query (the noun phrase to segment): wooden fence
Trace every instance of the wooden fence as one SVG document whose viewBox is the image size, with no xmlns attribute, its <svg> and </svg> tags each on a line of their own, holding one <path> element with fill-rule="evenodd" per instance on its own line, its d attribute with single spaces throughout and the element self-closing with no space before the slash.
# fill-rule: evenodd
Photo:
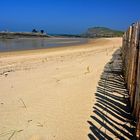
<svg viewBox="0 0 140 140">
<path fill-rule="evenodd" d="M 137 130 L 136 134 L 139 140 L 140 138 L 140 22 L 139 22 L 132 24 L 129 28 L 124 34 L 123 38 L 122 55 L 125 80 L 129 92 L 131 108 L 132 113 L 135 118 L 137 123 L 137 127 L 136 130 Z"/>
</svg>

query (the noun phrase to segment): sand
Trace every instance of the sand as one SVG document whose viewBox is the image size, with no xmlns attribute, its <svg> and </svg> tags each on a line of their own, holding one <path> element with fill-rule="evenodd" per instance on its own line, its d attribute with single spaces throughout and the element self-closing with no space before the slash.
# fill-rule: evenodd
<svg viewBox="0 0 140 140">
<path fill-rule="evenodd" d="M 50 49 L 7 53 L 0 53 L 0 140 L 73 140 L 84 140 L 88 139 L 89 128 L 88 121 L 93 110 L 92 108 L 96 99 L 94 93 L 96 92 L 97 84 L 106 63 L 111 59 L 113 52 L 121 46 L 122 38 L 100 38 L 102 39 L 90 40 L 87 44 L 76 46 L 63 47 Z"/>
</svg>

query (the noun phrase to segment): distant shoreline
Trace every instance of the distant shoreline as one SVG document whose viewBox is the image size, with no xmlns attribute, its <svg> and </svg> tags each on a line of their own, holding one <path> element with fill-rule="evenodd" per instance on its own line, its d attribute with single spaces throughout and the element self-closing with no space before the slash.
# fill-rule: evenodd
<svg viewBox="0 0 140 140">
<path fill-rule="evenodd" d="M 83 33 L 79 34 L 70 34 L 66 33 L 56 34 L 46 34 L 43 29 L 39 32 L 34 29 L 32 32 L 8 32 L 6 31 L 0 32 L 0 39 L 7 39 L 24 38 L 40 37 L 44 38 L 45 37 L 49 38 L 47 37 L 58 38 L 102 38 L 106 37 L 104 38 L 118 37 L 122 37 L 124 33 L 123 31 L 116 30 L 105 27 L 91 27 L 93 28 L 88 28 L 88 30 Z"/>
<path fill-rule="evenodd" d="M 22 38 L 26 38 L 39 37 L 50 37 L 48 35 L 40 33 L 26 32 L 0 32 L 0 39 L 9 39 Z"/>
</svg>

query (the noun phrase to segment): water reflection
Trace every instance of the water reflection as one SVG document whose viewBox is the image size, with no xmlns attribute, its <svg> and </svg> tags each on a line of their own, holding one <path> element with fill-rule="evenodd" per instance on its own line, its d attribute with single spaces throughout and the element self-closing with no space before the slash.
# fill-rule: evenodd
<svg viewBox="0 0 140 140">
<path fill-rule="evenodd" d="M 84 43 L 88 42 L 87 41 L 87 39 L 79 38 L 34 38 L 26 39 L 28 38 L 24 38 L 22 39 L 6 39 L 0 40 L 0 50 L 1 52 L 10 51 L 18 51 L 22 50 L 39 49 L 53 47 L 68 46 L 72 45 L 76 45 Z"/>
</svg>

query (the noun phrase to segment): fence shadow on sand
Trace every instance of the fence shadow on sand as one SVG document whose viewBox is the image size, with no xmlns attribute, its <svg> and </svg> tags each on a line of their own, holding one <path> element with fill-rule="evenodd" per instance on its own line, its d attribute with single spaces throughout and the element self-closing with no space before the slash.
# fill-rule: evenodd
<svg viewBox="0 0 140 140">
<path fill-rule="evenodd" d="M 115 139 L 126 140 L 132 140 L 136 139 L 135 136 L 135 122 L 130 112 L 129 96 L 126 87 L 123 76 L 122 69 L 121 49 L 117 49 L 119 50 L 116 50 L 112 57 L 112 58 L 109 63 L 107 63 L 102 74 L 98 83 L 97 90 L 95 94 L 96 100 L 96 101 L 93 107 L 93 113 L 90 117 L 90 121 L 87 121 L 89 126 L 90 132 L 87 137 L 91 140 L 98 140 L 96 139 L 103 140 L 111 140 Z"/>
</svg>

